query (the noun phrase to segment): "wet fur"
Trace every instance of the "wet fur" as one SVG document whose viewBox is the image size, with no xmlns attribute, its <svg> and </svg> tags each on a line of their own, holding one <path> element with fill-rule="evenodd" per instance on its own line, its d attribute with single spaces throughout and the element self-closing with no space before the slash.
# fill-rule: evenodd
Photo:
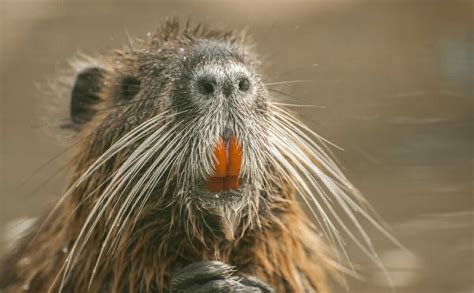
<svg viewBox="0 0 474 293">
<path fill-rule="evenodd" d="M 157 102 L 155 98 L 124 106 L 116 106 L 128 102 L 111 100 L 120 95 L 115 85 L 122 83 L 124 77 L 139 75 L 143 69 L 136 64 L 148 64 L 137 60 L 152 57 L 146 50 L 154 50 L 163 46 L 170 46 L 168 53 L 173 54 L 181 46 L 186 47 L 200 40 L 225 42 L 249 49 L 252 45 L 239 34 L 209 29 L 200 26 L 180 28 L 179 23 L 174 20 L 166 23 L 144 48 L 118 51 L 103 61 L 107 68 L 102 80 L 104 86 L 98 95 L 99 99 L 91 108 L 95 115 L 82 126 L 73 126 L 80 130 L 77 139 L 79 143 L 71 166 L 73 171 L 69 188 L 74 187 L 70 193 L 48 217 L 39 221 L 15 252 L 5 259 L 0 271 L 0 287 L 3 292 L 16 292 L 26 288 L 33 292 L 59 291 L 74 292 L 168 292 L 171 277 L 180 269 L 194 262 L 216 260 L 235 266 L 235 276 L 253 276 L 275 288 L 277 292 L 327 292 L 326 278 L 329 271 L 335 271 L 331 254 L 313 225 L 299 205 L 293 185 L 287 178 L 273 177 L 268 179 L 271 185 L 255 192 L 259 193 L 252 209 L 246 205 L 238 208 L 240 220 L 233 233 L 234 239 L 228 239 L 219 213 L 196 214 L 203 206 L 198 202 L 192 203 L 190 208 L 177 208 L 178 201 L 174 192 L 179 181 L 162 181 L 154 187 L 152 194 L 162 194 L 163 198 L 147 202 L 140 214 L 132 213 L 134 221 L 123 223 L 121 236 L 110 250 L 99 258 L 101 246 L 108 232 L 119 227 L 110 226 L 116 211 L 112 205 L 108 207 L 84 246 L 74 260 L 65 279 L 63 279 L 66 258 L 78 237 L 89 213 L 99 199 L 99 194 L 106 186 L 97 189 L 130 154 L 132 148 L 123 150 L 101 166 L 95 174 L 78 186 L 73 185 L 83 173 L 107 149 L 120 138 L 142 122 L 169 109 L 171 105 Z M 162 86 L 166 86 L 166 73 L 162 84 L 156 84 L 156 92 L 160 92 Z M 148 89 L 150 93 L 142 93 L 143 96 L 153 97 L 154 89 Z M 176 170 L 169 170 L 168 178 L 175 176 Z M 174 68 L 169 64 L 160 64 L 167 68 Z M 158 127 L 171 120 L 167 118 Z M 161 66 L 151 62 L 148 66 Z"/>
</svg>

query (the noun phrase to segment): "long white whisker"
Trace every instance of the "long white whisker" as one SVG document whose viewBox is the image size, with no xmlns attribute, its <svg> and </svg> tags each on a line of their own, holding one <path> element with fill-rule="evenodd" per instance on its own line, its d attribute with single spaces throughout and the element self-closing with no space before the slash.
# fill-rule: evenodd
<svg viewBox="0 0 474 293">
<path fill-rule="evenodd" d="M 319 160 L 318 162 L 323 164 L 326 170 L 327 171 L 338 179 L 339 183 L 334 182 L 322 172 L 319 172 L 318 176 L 325 176 L 329 184 L 342 184 L 344 189 L 346 189 L 351 192 L 354 197 L 363 204 L 365 208 L 373 209 L 371 207 L 368 203 L 352 185 L 340 170 L 333 164 L 331 164 L 330 158 L 326 156 L 326 160 Z M 358 212 L 372 224 L 376 228 L 387 237 L 397 245 L 403 247 L 403 245 L 396 240 L 383 226 L 372 217 L 358 204 L 348 195 L 341 198 L 351 203 L 352 208 Z M 308 137 L 303 133 L 295 127 L 290 128 L 300 135 L 304 140 L 299 139 L 299 137 L 295 135 L 293 137 L 297 139 L 300 143 L 319 155 L 318 158 L 322 157 L 321 149 L 316 149 L 317 145 Z"/>
<path fill-rule="evenodd" d="M 160 121 L 166 116 L 167 112 L 165 111 L 159 115 L 155 116 L 139 125 L 115 143 L 84 172 L 68 189 L 58 201 L 48 214 L 39 230 L 46 224 L 54 213 L 61 205 L 65 200 L 72 192 L 81 183 L 109 159 L 116 154 L 121 150 L 135 142 L 146 135 L 146 130 L 150 128 L 149 126 Z"/>
<path fill-rule="evenodd" d="M 296 187 L 303 200 L 312 213 L 314 217 L 315 217 L 327 238 L 333 243 L 335 244 L 334 240 L 335 238 L 341 250 L 348 261 L 350 265 L 350 262 L 348 256 L 345 250 L 343 241 L 339 234 L 338 230 L 332 223 L 329 217 L 326 213 L 324 209 L 314 197 L 314 195 L 310 187 L 306 183 L 306 182 L 299 174 L 299 170 L 292 166 L 290 162 L 298 162 L 294 159 L 289 162 L 287 157 L 283 157 L 282 153 L 288 154 L 286 148 L 283 152 L 278 150 L 278 147 L 275 147 L 282 144 L 280 140 L 278 143 L 274 144 L 274 149 L 273 148 L 272 153 L 279 161 L 283 166 L 291 175 L 293 179 L 292 181 L 296 183 Z M 308 202 L 307 198 L 310 198 L 320 213 L 323 217 L 324 226 L 322 225 L 318 219 L 319 218 L 317 214 L 313 209 L 313 205 Z M 304 172 L 305 177 L 309 180 L 310 183 L 314 183 L 314 180 L 306 174 Z M 337 249 L 336 252 L 339 257 L 339 252 Z"/>
<path fill-rule="evenodd" d="M 122 222 L 125 223 L 128 219 L 137 203 L 142 197 L 150 195 L 155 185 L 161 178 L 161 177 L 166 171 L 171 169 L 170 162 L 175 155 L 174 155 L 180 148 L 177 144 L 179 136 L 176 136 L 170 141 L 163 140 L 148 151 L 151 155 L 156 154 L 159 149 L 160 151 L 159 156 L 155 158 L 152 164 L 141 177 L 127 197 L 127 199 L 123 205 L 116 218 L 118 219 L 122 217 L 125 210 L 129 210 L 128 214 Z M 115 242 L 116 242 L 124 226 L 125 225 L 121 224 L 121 228 L 117 234 Z M 138 198 L 134 198 L 138 191 L 146 191 L 139 194 Z M 170 131 L 170 133 L 180 126 L 179 124 Z M 140 214 L 141 210 L 140 208 L 137 213 L 137 217 Z M 162 150 L 162 146 L 166 143 L 166 147 Z M 142 187 L 146 182 L 146 185 L 143 189 Z M 158 164 L 160 168 L 157 168 Z M 132 208 L 129 208 L 130 204 Z M 114 244 L 110 245 L 114 247 Z"/>
<path fill-rule="evenodd" d="M 264 85 L 268 86 L 273 85 L 278 85 L 294 83 L 298 83 L 311 82 L 311 80 L 292 80 L 288 81 L 283 81 L 277 82 L 265 83 Z"/>
<path fill-rule="evenodd" d="M 128 158 L 117 171 L 108 186 L 104 191 L 102 195 L 89 214 L 68 256 L 61 284 L 61 288 L 62 288 L 71 266 L 74 265 L 75 261 L 72 257 L 76 250 L 80 240 L 83 236 L 86 233 L 78 252 L 79 255 L 84 247 L 94 228 L 97 224 L 101 216 L 114 197 L 118 189 L 124 185 L 125 179 L 132 176 L 133 172 L 126 173 L 130 165 L 130 162 L 134 162 L 148 145 L 154 140 L 158 139 L 163 129 L 168 126 L 170 122 L 168 122 L 158 130 L 147 138 Z M 105 195 L 109 195 L 112 189 L 116 190 L 106 199 Z M 95 217 L 95 219 L 91 225 L 91 220 Z M 87 234 L 86 232 L 87 226 L 89 228 Z M 137 163 L 131 165 L 136 167 Z M 156 120 L 155 123 L 157 123 L 161 120 Z M 144 162 L 139 160 L 138 162 Z M 102 209 L 98 209 L 102 206 Z"/>
<path fill-rule="evenodd" d="M 161 163 L 163 158 L 170 158 L 170 153 L 169 155 L 165 149 L 160 154 L 154 161 L 152 165 L 145 173 L 135 185 L 130 192 L 125 201 L 122 205 L 113 222 L 111 227 L 104 240 L 91 276 L 89 285 L 91 284 L 97 268 L 99 264 L 101 258 L 104 252 L 108 242 L 115 228 L 125 212 L 129 207 L 133 201 L 132 200 L 141 188 L 145 182 L 148 178 L 149 173 L 160 163 Z M 146 152 L 141 158 L 142 163 L 138 164 L 136 171 L 132 171 L 134 176 L 142 167 L 156 152 L 159 149 L 164 145 L 171 136 L 173 134 L 173 130 L 179 126 L 179 123 L 173 126 L 167 133 L 161 136 L 159 140 L 155 142 L 151 149 Z M 127 188 L 126 187 L 130 184 L 131 180 L 127 180 L 128 182 L 125 188 L 117 188 L 117 190 L 121 189 L 122 191 L 120 194 L 118 200 Z M 123 227 L 123 223 L 125 223 L 128 216 L 122 222 L 121 228 L 118 233 L 119 234 Z M 167 143 L 168 149 L 174 144 L 171 143 Z M 161 174 L 167 169 L 161 168 Z M 131 209 L 133 209 L 134 205 L 133 203 Z M 164 167 L 167 164 L 163 164 Z"/>
<path fill-rule="evenodd" d="M 305 196 L 312 198 L 312 202 L 323 216 L 323 226 L 319 223 L 325 234 L 333 241 L 332 235 L 334 236 L 348 262 L 352 267 L 337 229 L 323 210 L 328 209 L 331 215 L 343 230 L 365 254 L 385 272 L 386 271 L 368 235 L 353 212 L 358 213 L 377 229 L 395 243 L 400 244 L 392 235 L 363 208 L 352 197 L 361 202 L 364 206 L 368 205 L 365 200 L 351 184 L 324 149 L 313 140 L 309 135 L 321 142 L 327 142 L 287 112 L 277 107 L 272 105 L 275 111 L 270 124 L 270 141 L 273 148 L 271 152 L 280 165 L 290 173 L 296 184 L 296 189 L 308 206 Z M 355 226 L 362 237 L 364 244 L 351 231 L 333 208 L 334 199 Z M 318 194 L 325 207 L 323 209 L 313 194 Z M 307 186 L 305 182 L 311 185 Z"/>
</svg>

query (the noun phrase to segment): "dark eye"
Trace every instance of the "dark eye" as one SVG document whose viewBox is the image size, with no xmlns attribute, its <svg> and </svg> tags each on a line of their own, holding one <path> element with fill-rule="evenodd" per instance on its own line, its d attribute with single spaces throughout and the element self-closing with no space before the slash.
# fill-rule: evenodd
<svg viewBox="0 0 474 293">
<path fill-rule="evenodd" d="M 214 83 L 212 81 L 206 80 L 200 80 L 198 83 L 198 89 L 201 94 L 206 95 L 210 95 L 214 93 L 215 89 Z"/>
<path fill-rule="evenodd" d="M 240 80 L 238 84 L 239 90 L 245 92 L 249 90 L 250 84 L 249 80 L 246 78 L 244 78 Z"/>
<path fill-rule="evenodd" d="M 132 100 L 136 94 L 140 91 L 140 84 L 141 84 L 140 80 L 136 79 L 137 78 L 130 76 L 126 76 L 122 81 L 122 97 L 126 100 Z"/>
</svg>

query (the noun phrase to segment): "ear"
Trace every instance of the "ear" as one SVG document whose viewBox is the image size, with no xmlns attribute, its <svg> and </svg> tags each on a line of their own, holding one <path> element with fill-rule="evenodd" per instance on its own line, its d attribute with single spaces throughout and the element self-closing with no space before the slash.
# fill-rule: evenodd
<svg viewBox="0 0 474 293">
<path fill-rule="evenodd" d="M 78 74 L 71 92 L 70 116 L 73 124 L 78 125 L 83 124 L 91 119 L 95 112 L 92 106 L 99 101 L 98 93 L 100 92 L 102 80 L 106 71 L 96 67 L 92 67 L 84 70 Z"/>
</svg>

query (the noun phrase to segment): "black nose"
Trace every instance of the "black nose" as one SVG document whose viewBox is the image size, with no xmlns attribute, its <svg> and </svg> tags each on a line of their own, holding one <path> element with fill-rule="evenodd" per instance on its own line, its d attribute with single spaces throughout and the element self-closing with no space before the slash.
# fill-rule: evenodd
<svg viewBox="0 0 474 293">
<path fill-rule="evenodd" d="M 249 90 L 250 86 L 250 82 L 248 78 L 240 78 L 238 82 L 238 87 L 240 91 L 245 92 Z"/>
<path fill-rule="evenodd" d="M 210 79 L 201 79 L 198 83 L 198 89 L 201 94 L 206 95 L 210 95 L 214 94 L 216 85 L 214 81 Z"/>
<path fill-rule="evenodd" d="M 248 91 L 251 85 L 249 79 L 246 77 L 232 78 L 228 77 L 221 81 L 219 86 L 215 79 L 211 77 L 207 77 L 199 80 L 198 83 L 198 90 L 200 94 L 206 95 L 210 96 L 216 93 L 220 89 L 225 96 L 230 96 L 236 92 L 244 93 Z"/>
</svg>

